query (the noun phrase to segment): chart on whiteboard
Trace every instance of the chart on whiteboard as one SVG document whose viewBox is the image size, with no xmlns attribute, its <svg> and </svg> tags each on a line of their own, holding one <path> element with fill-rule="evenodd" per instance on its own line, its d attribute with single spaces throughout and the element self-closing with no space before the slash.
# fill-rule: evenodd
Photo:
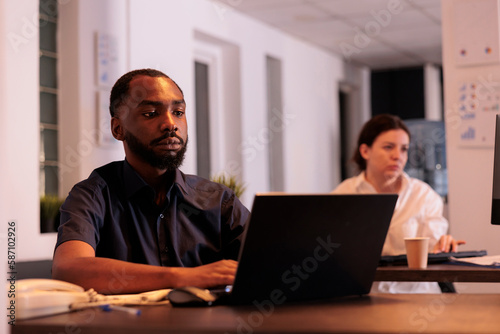
<svg viewBox="0 0 500 334">
<path fill-rule="evenodd" d="M 458 84 L 458 112 L 460 116 L 459 129 L 458 133 L 460 137 L 459 140 L 460 146 L 477 147 L 494 147 L 495 117 L 496 114 L 500 113 L 500 83 L 494 81 L 486 77 L 479 77 L 478 80 L 470 81 L 463 81 Z"/>
</svg>

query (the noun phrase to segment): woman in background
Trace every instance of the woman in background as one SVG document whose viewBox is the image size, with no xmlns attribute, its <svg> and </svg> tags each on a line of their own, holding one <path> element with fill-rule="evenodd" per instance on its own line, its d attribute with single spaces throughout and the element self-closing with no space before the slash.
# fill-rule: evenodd
<svg viewBox="0 0 500 334">
<path fill-rule="evenodd" d="M 466 242 L 462 240 L 455 240 L 451 235 L 447 235 L 448 221 L 442 216 L 443 204 L 441 197 L 426 183 L 408 176 L 404 171 L 408 156 L 408 151 L 410 140 L 410 131 L 399 117 L 393 115 L 383 114 L 374 117 L 364 125 L 359 135 L 357 149 L 353 158 L 361 173 L 357 176 L 344 180 L 332 193 L 350 194 L 396 193 L 399 195 L 383 249 L 382 255 L 398 255 L 406 253 L 405 249 L 404 238 L 409 237 L 429 237 L 429 251 L 434 253 L 441 252 L 457 251 L 457 246 Z M 439 286 L 436 282 L 374 282 L 371 292 L 400 293 L 441 293 Z"/>
</svg>

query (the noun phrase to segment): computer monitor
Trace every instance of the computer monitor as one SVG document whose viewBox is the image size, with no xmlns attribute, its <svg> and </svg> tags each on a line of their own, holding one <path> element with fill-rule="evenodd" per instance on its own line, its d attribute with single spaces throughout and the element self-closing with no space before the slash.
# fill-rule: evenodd
<svg viewBox="0 0 500 334">
<path fill-rule="evenodd" d="M 495 137 L 494 152 L 493 175 L 493 184 L 492 201 L 492 205 L 491 224 L 500 225 L 500 115 L 496 115 Z"/>
</svg>

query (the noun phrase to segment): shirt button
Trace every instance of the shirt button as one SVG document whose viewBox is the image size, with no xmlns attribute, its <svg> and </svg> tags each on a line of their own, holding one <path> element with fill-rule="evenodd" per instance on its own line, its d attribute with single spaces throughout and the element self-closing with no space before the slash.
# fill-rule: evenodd
<svg viewBox="0 0 500 334">
<path fill-rule="evenodd" d="M 163 216 L 165 215 L 161 214 L 158 216 L 162 219 L 165 217 Z"/>
<path fill-rule="evenodd" d="M 169 250 L 168 247 L 165 247 L 164 250 L 165 253 L 168 253 Z"/>
</svg>

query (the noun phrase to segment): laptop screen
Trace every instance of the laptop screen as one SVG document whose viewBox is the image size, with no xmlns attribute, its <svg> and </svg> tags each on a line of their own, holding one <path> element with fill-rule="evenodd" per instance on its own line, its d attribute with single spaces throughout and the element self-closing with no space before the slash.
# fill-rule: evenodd
<svg viewBox="0 0 500 334">
<path fill-rule="evenodd" d="M 246 228 L 244 240 L 240 253 L 239 264 L 231 296 L 235 303 L 248 303 L 264 301 L 281 302 L 294 300 L 319 299 L 350 295 L 361 295 L 369 293 L 374 277 L 397 198 L 396 194 L 357 195 L 321 194 L 315 195 L 293 194 L 259 194 L 255 196 L 250 220 Z"/>
</svg>

